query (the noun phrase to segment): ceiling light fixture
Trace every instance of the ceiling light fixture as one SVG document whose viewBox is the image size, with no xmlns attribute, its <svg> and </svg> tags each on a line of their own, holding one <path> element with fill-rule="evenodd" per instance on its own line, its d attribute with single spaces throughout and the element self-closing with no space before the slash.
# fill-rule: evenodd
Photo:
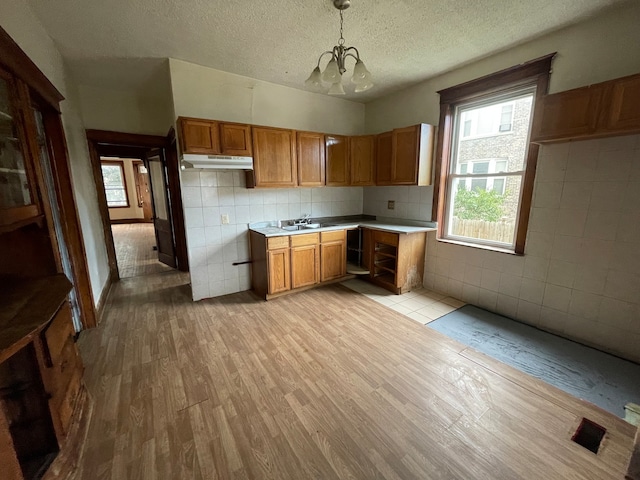
<svg viewBox="0 0 640 480">
<path fill-rule="evenodd" d="M 305 86 L 310 89 L 317 92 L 325 92 L 326 90 L 322 83 L 323 81 L 331 84 L 328 93 L 330 95 L 344 95 L 345 91 L 342 82 L 342 74 L 346 71 L 345 64 L 347 57 L 353 57 L 356 61 L 352 77 L 351 82 L 355 84 L 355 93 L 363 92 L 373 87 L 372 76 L 360 59 L 358 50 L 354 47 L 345 47 L 343 35 L 343 11 L 350 7 L 350 0 L 333 0 L 334 7 L 340 11 L 340 37 L 338 41 L 338 45 L 334 46 L 332 50 L 326 51 L 320 55 L 317 65 L 309 77 L 305 82 Z M 329 53 L 331 58 L 322 74 L 320 68 L 320 63 L 323 57 Z"/>
</svg>

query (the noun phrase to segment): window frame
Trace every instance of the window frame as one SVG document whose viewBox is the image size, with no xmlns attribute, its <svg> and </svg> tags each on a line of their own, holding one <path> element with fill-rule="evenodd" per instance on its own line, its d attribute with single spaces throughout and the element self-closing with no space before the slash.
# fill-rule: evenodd
<svg viewBox="0 0 640 480">
<path fill-rule="evenodd" d="M 436 92 L 440 95 L 440 116 L 437 147 L 434 168 L 435 177 L 434 186 L 434 200 L 432 210 L 432 218 L 437 218 L 437 241 L 519 255 L 524 255 L 525 244 L 532 199 L 539 145 L 531 142 L 536 124 L 536 118 L 541 115 L 542 101 L 548 90 L 552 59 L 556 56 L 556 52 L 465 83 Z M 457 105 L 474 101 L 480 101 L 512 90 L 516 91 L 528 86 L 535 86 L 534 102 L 532 110 L 531 127 L 527 151 L 525 155 L 526 166 L 522 184 L 513 249 L 505 248 L 479 243 L 444 238 L 444 220 L 447 208 L 447 187 L 451 158 L 455 112 Z"/>
<path fill-rule="evenodd" d="M 131 208 L 130 206 L 129 191 L 126 178 L 125 168 L 125 164 L 124 160 L 114 159 L 105 160 L 101 159 L 100 164 L 101 168 L 103 165 L 110 166 L 119 166 L 122 174 L 124 191 L 125 191 L 126 205 L 109 206 L 109 201 L 106 194 L 107 187 L 104 183 L 104 176 L 103 179 L 103 186 L 105 190 L 105 196 L 107 203 L 107 209 L 118 208 Z M 102 168 L 101 170 L 100 170 L 102 175 Z"/>
</svg>

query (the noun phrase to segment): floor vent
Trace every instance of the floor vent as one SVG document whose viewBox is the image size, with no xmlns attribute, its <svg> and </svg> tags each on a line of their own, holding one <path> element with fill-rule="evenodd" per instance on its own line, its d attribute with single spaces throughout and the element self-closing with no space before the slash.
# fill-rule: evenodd
<svg viewBox="0 0 640 480">
<path fill-rule="evenodd" d="M 583 418 L 572 438 L 572 440 L 592 452 L 597 454 L 602 440 L 606 432 L 606 429 L 595 423 L 585 418 Z"/>
</svg>

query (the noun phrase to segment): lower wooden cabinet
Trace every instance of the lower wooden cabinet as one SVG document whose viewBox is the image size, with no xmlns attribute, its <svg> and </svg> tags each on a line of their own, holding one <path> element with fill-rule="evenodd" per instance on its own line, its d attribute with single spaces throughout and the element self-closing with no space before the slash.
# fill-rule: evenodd
<svg viewBox="0 0 640 480">
<path fill-rule="evenodd" d="M 288 292 L 309 288 L 321 283 L 338 280 L 346 276 L 346 230 L 268 237 L 250 230 L 252 274 L 252 289 L 259 295 L 266 299 Z"/>
<path fill-rule="evenodd" d="M 346 275 L 346 230 L 341 230 L 337 231 L 321 232 L 321 282 L 333 280 L 342 277 Z"/>
</svg>

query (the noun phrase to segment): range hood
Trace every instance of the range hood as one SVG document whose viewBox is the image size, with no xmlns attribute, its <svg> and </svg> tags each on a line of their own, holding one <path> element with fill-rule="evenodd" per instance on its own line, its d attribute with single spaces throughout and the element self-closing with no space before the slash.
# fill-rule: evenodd
<svg viewBox="0 0 640 480">
<path fill-rule="evenodd" d="M 211 155 L 187 154 L 183 154 L 181 168 L 184 169 L 188 168 L 207 169 L 222 169 L 249 170 L 253 170 L 253 157 L 233 156 Z"/>
</svg>

